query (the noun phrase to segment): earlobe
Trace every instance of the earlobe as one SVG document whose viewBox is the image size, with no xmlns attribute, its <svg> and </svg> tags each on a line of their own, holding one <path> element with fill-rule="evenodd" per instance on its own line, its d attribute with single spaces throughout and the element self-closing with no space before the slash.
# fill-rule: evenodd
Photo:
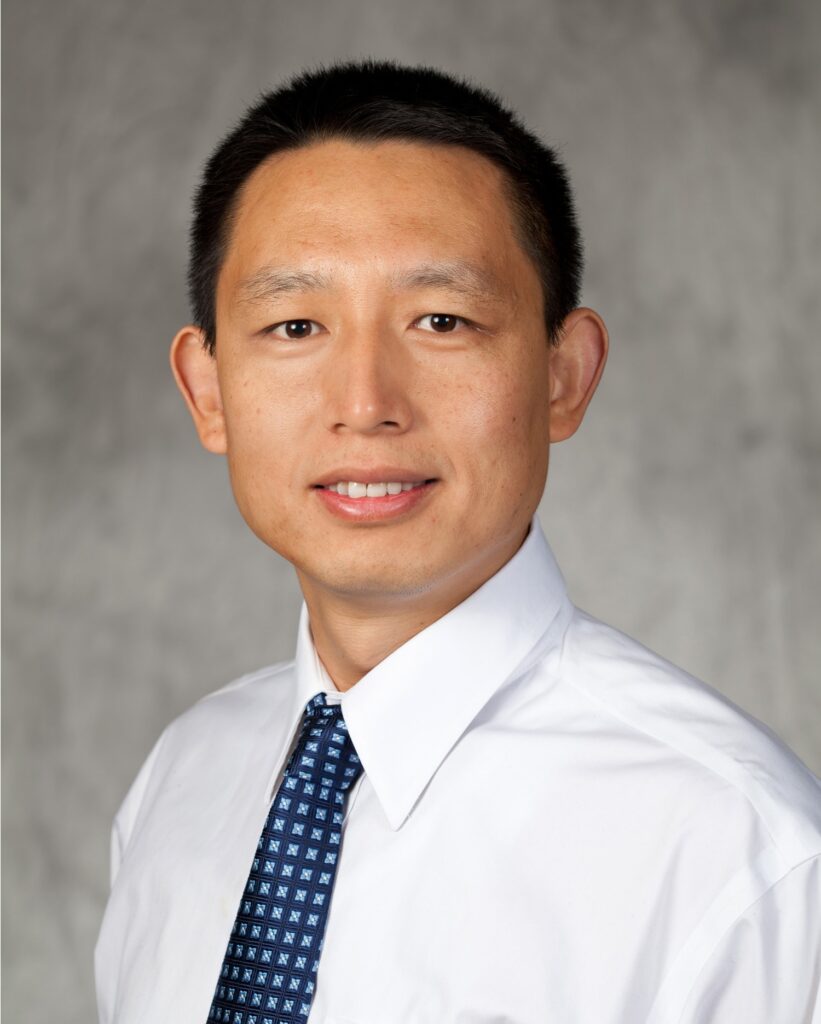
<svg viewBox="0 0 821 1024">
<path fill-rule="evenodd" d="M 578 429 L 601 377 L 607 357 L 609 343 L 607 330 L 601 317 L 591 309 L 582 307 L 572 311 L 562 324 L 561 340 L 551 355 L 550 443 L 567 439 Z"/>
<path fill-rule="evenodd" d="M 191 324 L 180 330 L 173 340 L 170 351 L 170 364 L 177 385 L 191 414 L 202 445 L 209 451 L 223 455 L 227 450 L 225 422 L 217 369 L 217 361 L 205 346 L 201 329 Z"/>
</svg>

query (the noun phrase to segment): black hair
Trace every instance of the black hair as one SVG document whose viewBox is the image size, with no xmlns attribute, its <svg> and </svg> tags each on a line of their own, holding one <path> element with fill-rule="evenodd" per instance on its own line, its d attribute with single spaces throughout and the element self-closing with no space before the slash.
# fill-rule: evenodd
<svg viewBox="0 0 821 1024">
<path fill-rule="evenodd" d="M 505 172 L 521 243 L 539 271 L 543 289 L 545 322 L 549 341 L 557 343 L 562 321 L 578 304 L 583 262 L 582 249 L 568 177 L 554 150 L 540 141 L 497 97 L 482 88 L 429 67 L 399 65 L 393 62 L 367 60 L 334 64 L 299 74 L 277 90 L 263 94 L 219 145 L 207 162 L 194 202 L 188 281 L 194 321 L 203 331 L 206 346 L 213 354 L 216 341 L 216 283 L 227 249 L 232 219 L 242 187 L 255 169 L 272 154 L 335 138 L 365 142 L 400 140 L 465 147 L 486 157 Z"/>
</svg>

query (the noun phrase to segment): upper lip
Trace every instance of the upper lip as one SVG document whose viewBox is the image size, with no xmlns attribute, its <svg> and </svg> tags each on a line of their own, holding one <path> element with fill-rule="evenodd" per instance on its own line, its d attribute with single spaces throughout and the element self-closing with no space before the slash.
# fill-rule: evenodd
<svg viewBox="0 0 821 1024">
<path fill-rule="evenodd" d="M 417 483 L 436 478 L 432 474 L 410 469 L 393 466 L 379 466 L 368 468 L 344 466 L 330 471 L 314 482 L 313 486 L 325 486 L 342 482 L 356 482 L 364 484 L 386 482 L 400 482 Z"/>
</svg>

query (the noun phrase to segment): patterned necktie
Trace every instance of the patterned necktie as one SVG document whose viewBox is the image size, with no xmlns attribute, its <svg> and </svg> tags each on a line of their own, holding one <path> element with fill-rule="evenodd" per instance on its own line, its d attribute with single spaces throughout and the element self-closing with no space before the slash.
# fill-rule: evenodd
<svg viewBox="0 0 821 1024">
<path fill-rule="evenodd" d="M 363 770 L 347 730 L 340 705 L 327 705 L 324 693 L 319 693 L 306 704 L 301 732 L 268 815 L 229 940 L 208 1020 L 233 1024 L 305 1024 L 310 1010 L 340 847 L 346 793 Z"/>
</svg>

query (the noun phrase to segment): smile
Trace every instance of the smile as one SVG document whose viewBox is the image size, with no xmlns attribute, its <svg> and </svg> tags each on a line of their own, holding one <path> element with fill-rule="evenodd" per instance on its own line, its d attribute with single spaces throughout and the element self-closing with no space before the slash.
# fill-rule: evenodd
<svg viewBox="0 0 821 1024">
<path fill-rule="evenodd" d="M 358 523 L 379 522 L 405 517 L 425 502 L 438 483 L 437 478 L 423 480 L 372 482 L 344 481 L 322 485 L 315 485 L 314 491 L 327 511 L 337 518 Z"/>
<path fill-rule="evenodd" d="M 356 500 L 364 498 L 381 498 L 387 495 L 397 495 L 423 486 L 431 481 L 399 482 L 373 482 L 368 484 L 352 481 L 340 481 L 339 483 L 327 485 L 325 489 Z"/>
</svg>

